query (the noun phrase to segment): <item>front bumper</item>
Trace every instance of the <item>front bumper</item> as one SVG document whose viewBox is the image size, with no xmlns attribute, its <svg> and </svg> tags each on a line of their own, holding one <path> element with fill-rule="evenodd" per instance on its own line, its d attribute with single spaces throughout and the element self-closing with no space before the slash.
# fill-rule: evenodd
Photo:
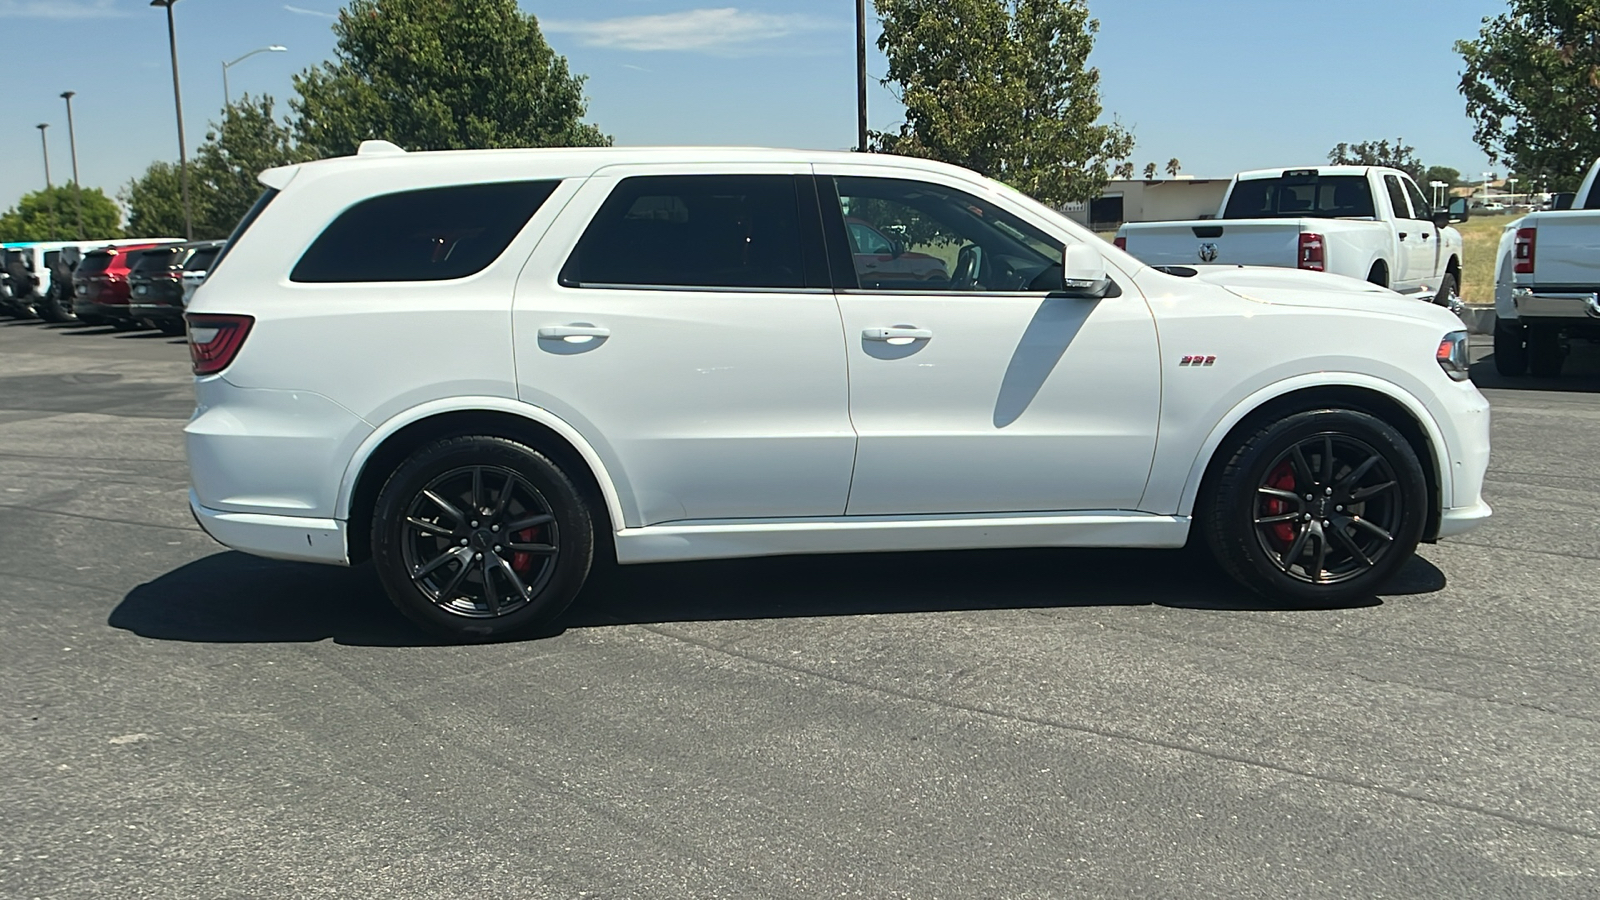
<svg viewBox="0 0 1600 900">
<path fill-rule="evenodd" d="M 1463 534 L 1476 528 L 1492 515 L 1492 508 L 1480 498 L 1475 505 L 1467 507 L 1451 508 L 1442 510 L 1438 537 L 1442 538 Z"/>
<path fill-rule="evenodd" d="M 1587 318 L 1600 319 L 1600 293 L 1546 293 L 1527 288 L 1517 288 L 1512 291 L 1512 300 L 1519 318 Z"/>
<path fill-rule="evenodd" d="M 213 539 L 232 549 L 268 558 L 342 565 L 349 565 L 345 522 L 332 519 L 218 511 L 201 506 L 192 488 L 189 493 L 190 509 L 197 523 Z"/>
</svg>

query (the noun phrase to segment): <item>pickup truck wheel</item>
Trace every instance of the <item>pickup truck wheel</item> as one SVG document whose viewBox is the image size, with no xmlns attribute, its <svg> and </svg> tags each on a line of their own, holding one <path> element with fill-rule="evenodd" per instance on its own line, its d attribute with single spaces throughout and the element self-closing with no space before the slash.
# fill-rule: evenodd
<svg viewBox="0 0 1600 900">
<path fill-rule="evenodd" d="M 1453 273 L 1446 273 L 1434 298 L 1435 304 L 1454 311 L 1460 306 L 1457 278 Z"/>
<path fill-rule="evenodd" d="M 1530 371 L 1535 377 L 1556 377 L 1560 375 L 1567 349 L 1562 342 L 1559 325 L 1550 323 L 1533 323 L 1526 326 L 1527 359 Z"/>
<path fill-rule="evenodd" d="M 1381 287 L 1388 287 L 1389 280 L 1387 267 L 1381 262 L 1375 264 L 1370 271 L 1367 280 L 1368 282 Z"/>
<path fill-rule="evenodd" d="M 379 493 L 372 528 L 372 559 L 386 592 L 402 614 L 431 631 L 452 640 L 479 641 L 505 637 L 549 624 L 569 606 L 588 576 L 594 549 L 593 519 L 581 493 L 563 471 L 546 456 L 519 442 L 492 435 L 449 438 L 424 446 L 398 468 Z"/>
<path fill-rule="evenodd" d="M 1411 446 L 1396 429 L 1372 415 L 1351 410 L 1327 409 L 1301 412 L 1267 424 L 1225 452 L 1227 462 L 1202 497 L 1195 516 L 1220 567 L 1242 585 L 1266 597 L 1299 605 L 1336 605 L 1374 595 L 1413 554 L 1427 522 L 1428 489 L 1422 466 Z"/>
<path fill-rule="evenodd" d="M 1528 365 L 1528 354 L 1525 344 L 1524 326 L 1517 320 L 1496 320 L 1493 338 L 1494 360 L 1496 370 L 1500 375 L 1508 377 L 1520 377 L 1526 373 Z"/>
</svg>

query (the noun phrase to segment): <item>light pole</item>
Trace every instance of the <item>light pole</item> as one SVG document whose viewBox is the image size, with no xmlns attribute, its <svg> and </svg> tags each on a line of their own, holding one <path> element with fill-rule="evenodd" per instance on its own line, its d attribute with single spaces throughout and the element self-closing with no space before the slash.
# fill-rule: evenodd
<svg viewBox="0 0 1600 900">
<path fill-rule="evenodd" d="M 867 152 L 867 87 L 866 64 L 866 23 L 865 0 L 856 0 L 856 46 L 857 108 L 858 152 Z"/>
<path fill-rule="evenodd" d="M 1508 178 L 1506 183 L 1510 186 L 1511 200 L 1512 207 L 1517 205 L 1516 189 L 1516 185 L 1519 179 L 1515 178 Z"/>
<path fill-rule="evenodd" d="M 185 238 L 193 240 L 192 214 L 189 191 L 189 178 L 184 131 L 175 29 L 172 6 L 178 0 L 150 0 L 151 7 L 164 7 L 166 11 L 173 78 L 180 158 L 180 181 L 185 223 Z"/>
<path fill-rule="evenodd" d="M 53 239 L 56 227 L 54 212 L 52 180 L 49 167 L 48 146 L 46 132 L 49 123 L 41 123 L 36 126 L 40 130 L 46 185 L 45 199 L 49 217 L 49 229 L 50 235 L 48 239 Z"/>
<path fill-rule="evenodd" d="M 228 83 L 228 68 L 254 55 L 265 52 L 284 52 L 287 48 L 281 45 L 270 45 L 249 52 L 230 62 L 222 61 L 222 71 L 225 99 L 224 119 L 226 119 L 226 108 L 231 105 Z"/>
<path fill-rule="evenodd" d="M 69 130 L 69 144 L 71 156 L 77 230 L 79 240 L 85 240 L 86 236 L 82 216 L 81 191 L 75 145 L 75 132 L 73 121 L 71 100 L 76 92 L 68 90 L 59 95 L 65 100 Z"/>
<path fill-rule="evenodd" d="M 1487 205 L 1489 198 L 1489 183 L 1493 176 L 1493 172 L 1483 172 L 1483 204 Z"/>
<path fill-rule="evenodd" d="M 1430 187 L 1433 191 L 1434 197 L 1433 207 L 1438 208 L 1442 208 L 1449 205 L 1442 200 L 1448 197 L 1444 190 L 1450 187 L 1449 183 L 1441 181 L 1435 180 L 1430 182 Z"/>
</svg>

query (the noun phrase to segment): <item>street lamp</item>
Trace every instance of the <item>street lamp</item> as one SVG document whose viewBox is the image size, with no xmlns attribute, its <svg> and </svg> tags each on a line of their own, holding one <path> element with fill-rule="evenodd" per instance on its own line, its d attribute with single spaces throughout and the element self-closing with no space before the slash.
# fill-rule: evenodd
<svg viewBox="0 0 1600 900">
<path fill-rule="evenodd" d="M 226 108 L 231 105 L 228 83 L 228 68 L 254 55 L 265 52 L 285 52 L 287 48 L 281 45 L 270 45 L 249 52 L 230 62 L 222 61 L 222 73 L 225 97 L 225 108 L 224 117 L 226 117 Z"/>
<path fill-rule="evenodd" d="M 49 223 L 50 239 L 53 239 L 56 228 L 53 199 L 52 195 L 53 189 L 49 166 L 48 147 L 46 132 L 49 123 L 41 123 L 36 126 L 40 130 L 46 185 L 45 199 L 49 215 Z"/>
<path fill-rule="evenodd" d="M 1483 172 L 1483 204 L 1487 205 L 1489 198 L 1489 183 L 1493 176 L 1493 172 Z"/>
<path fill-rule="evenodd" d="M 1507 179 L 1507 183 L 1510 187 L 1511 199 L 1511 205 L 1517 206 L 1516 185 L 1519 179 L 1513 177 Z"/>
<path fill-rule="evenodd" d="M 189 192 L 189 179 L 184 132 L 175 30 L 172 6 L 178 0 L 150 0 L 150 7 L 165 7 L 169 34 L 169 44 L 173 77 L 180 159 L 180 180 L 185 223 L 185 238 L 193 240 L 192 216 Z"/>
<path fill-rule="evenodd" d="M 1430 181 L 1430 187 L 1434 193 L 1434 200 L 1433 207 L 1440 208 L 1448 205 L 1442 201 L 1447 196 L 1443 191 L 1451 186 L 1449 183 L 1437 180 Z"/>
<path fill-rule="evenodd" d="M 59 95 L 66 101 L 67 118 L 69 127 L 69 145 L 71 152 L 72 171 L 77 229 L 79 240 L 86 240 L 86 235 L 83 223 L 81 197 L 81 190 L 75 145 L 75 132 L 73 121 L 71 100 L 76 92 L 68 90 Z"/>
</svg>

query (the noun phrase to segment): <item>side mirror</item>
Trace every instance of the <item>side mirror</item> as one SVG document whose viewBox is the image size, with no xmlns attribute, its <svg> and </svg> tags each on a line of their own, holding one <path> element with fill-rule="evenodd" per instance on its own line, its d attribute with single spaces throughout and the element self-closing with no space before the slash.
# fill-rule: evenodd
<svg viewBox="0 0 1600 900">
<path fill-rule="evenodd" d="M 897 236 L 889 235 L 888 239 L 890 243 L 891 253 L 891 259 L 898 259 L 903 256 L 907 251 L 907 244 L 905 240 Z"/>
<path fill-rule="evenodd" d="M 1074 243 L 1066 246 L 1063 253 L 1062 294 L 1066 296 L 1090 299 L 1104 298 L 1109 291 L 1111 284 L 1105 260 L 1095 249 L 1087 245 Z"/>
<path fill-rule="evenodd" d="M 1462 197 L 1450 201 L 1446 213 L 1446 224 L 1464 222 L 1470 218 L 1470 214 L 1468 198 Z"/>
</svg>

